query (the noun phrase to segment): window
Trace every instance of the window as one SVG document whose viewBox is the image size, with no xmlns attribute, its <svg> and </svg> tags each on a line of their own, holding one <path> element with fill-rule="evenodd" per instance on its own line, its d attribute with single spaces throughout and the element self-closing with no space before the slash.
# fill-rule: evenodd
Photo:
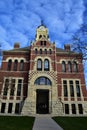
<svg viewBox="0 0 87 130">
<path fill-rule="evenodd" d="M 39 37 L 39 40 L 42 36 L 41 34 Z"/>
<path fill-rule="evenodd" d="M 34 84 L 37 85 L 52 85 L 51 81 L 47 78 L 45 77 L 40 77 L 37 79 L 36 80 Z"/>
<path fill-rule="evenodd" d="M 38 54 L 38 51 L 39 50 L 35 49 L 35 54 Z"/>
<path fill-rule="evenodd" d="M 16 103 L 15 110 L 15 114 L 19 114 L 20 112 L 20 104 L 18 103 Z"/>
<path fill-rule="evenodd" d="M 83 114 L 83 109 L 82 104 L 78 104 L 78 106 L 79 114 Z"/>
<path fill-rule="evenodd" d="M 11 80 L 11 84 L 10 88 L 11 86 L 10 91 L 10 96 L 13 96 L 14 95 L 15 85 L 15 79 L 13 79 Z"/>
<path fill-rule="evenodd" d="M 76 89 L 77 97 L 80 97 L 81 93 L 80 95 L 80 88 L 79 81 L 76 81 Z"/>
<path fill-rule="evenodd" d="M 4 88 L 3 95 L 6 96 L 8 91 L 9 83 L 9 79 L 5 79 L 5 83 Z"/>
<path fill-rule="evenodd" d="M 67 85 L 67 81 L 65 80 L 64 79 L 63 84 L 64 96 L 67 97 L 68 96 Z"/>
<path fill-rule="evenodd" d="M 44 46 L 46 46 L 46 41 L 44 41 Z"/>
<path fill-rule="evenodd" d="M 5 111 L 6 103 L 2 103 L 1 108 L 1 113 L 5 113 Z"/>
<path fill-rule="evenodd" d="M 74 72 L 78 72 L 78 67 L 76 62 L 74 62 Z"/>
<path fill-rule="evenodd" d="M 12 62 L 11 58 L 8 62 L 7 69 L 9 72 L 11 70 Z"/>
<path fill-rule="evenodd" d="M 45 49 L 44 52 L 44 54 L 47 54 L 47 49 Z"/>
<path fill-rule="evenodd" d="M 13 103 L 9 103 L 8 109 L 8 113 L 12 113 L 12 109 Z"/>
<path fill-rule="evenodd" d="M 17 96 L 21 96 L 21 93 L 22 81 L 20 78 L 18 81 L 17 92 Z"/>
<path fill-rule="evenodd" d="M 24 61 L 22 59 L 20 62 L 20 71 L 23 71 L 24 69 Z"/>
<path fill-rule="evenodd" d="M 42 49 L 40 49 L 40 54 L 42 54 Z"/>
<path fill-rule="evenodd" d="M 72 72 L 72 65 L 70 61 L 68 63 L 68 71 L 71 72 Z"/>
<path fill-rule="evenodd" d="M 52 51 L 53 50 L 49 49 L 49 54 L 52 54 Z"/>
<path fill-rule="evenodd" d="M 44 69 L 45 71 L 49 71 L 49 61 L 50 60 L 46 59 L 44 61 Z"/>
<path fill-rule="evenodd" d="M 37 70 L 41 71 L 42 69 L 42 60 L 40 59 L 38 59 L 37 64 Z"/>
<path fill-rule="evenodd" d="M 66 72 L 66 66 L 65 61 L 62 61 L 62 72 Z"/>
<path fill-rule="evenodd" d="M 69 82 L 70 88 L 70 96 L 73 97 L 74 97 L 74 90 L 73 81 L 70 80 Z"/>
<path fill-rule="evenodd" d="M 76 114 L 76 108 L 75 104 L 73 104 L 71 105 L 72 109 L 72 114 Z"/>
<path fill-rule="evenodd" d="M 67 104 L 65 104 L 65 114 L 69 114 L 69 105 Z"/>
<path fill-rule="evenodd" d="M 18 61 L 16 59 L 14 62 L 14 71 L 17 71 Z"/>
</svg>

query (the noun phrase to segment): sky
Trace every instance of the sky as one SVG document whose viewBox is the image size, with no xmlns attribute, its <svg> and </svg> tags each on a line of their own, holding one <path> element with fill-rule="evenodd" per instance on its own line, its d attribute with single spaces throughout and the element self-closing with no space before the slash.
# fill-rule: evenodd
<svg viewBox="0 0 87 130">
<path fill-rule="evenodd" d="M 13 48 L 15 42 L 19 42 L 21 47 L 29 46 L 30 44 L 30 42 L 35 40 L 36 29 L 40 24 L 41 26 L 41 21 L 43 21 L 44 25 L 48 28 L 49 32 L 50 39 L 53 43 L 55 41 L 57 47 L 62 47 L 65 45 L 63 44 L 71 43 L 72 39 L 72 36 L 80 29 L 81 25 L 87 22 L 87 0 L 0 0 L 0 43 L 2 50 L 9 50 Z"/>
</svg>

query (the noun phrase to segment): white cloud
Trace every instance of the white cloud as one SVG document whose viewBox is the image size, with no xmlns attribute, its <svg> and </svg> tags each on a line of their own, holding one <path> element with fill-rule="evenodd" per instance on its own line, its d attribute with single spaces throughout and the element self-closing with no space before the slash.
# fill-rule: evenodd
<svg viewBox="0 0 87 130">
<path fill-rule="evenodd" d="M 0 0 L 0 24 L 1 30 L 0 32 L 1 36 L 1 40 L 5 41 L 5 43 L 12 44 L 12 45 L 18 40 L 21 44 L 21 46 L 26 46 L 28 41 L 33 40 L 35 36 L 36 27 L 40 25 L 40 21 L 43 20 L 45 25 L 48 27 L 50 36 L 51 36 L 52 41 L 59 41 L 60 44 L 65 43 L 69 40 L 70 42 L 70 37 L 71 39 L 73 33 L 78 30 L 80 26 L 83 22 L 83 15 L 85 7 L 84 8 L 83 0 L 75 1 L 77 0 L 50 0 L 30 0 L 32 1 L 26 0 Z"/>
</svg>

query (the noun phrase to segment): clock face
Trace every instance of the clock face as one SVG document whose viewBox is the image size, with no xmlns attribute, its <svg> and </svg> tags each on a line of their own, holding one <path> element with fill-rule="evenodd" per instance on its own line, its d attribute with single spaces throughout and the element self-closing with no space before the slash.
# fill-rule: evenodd
<svg viewBox="0 0 87 130">
<path fill-rule="evenodd" d="M 45 27 L 44 26 L 40 26 L 39 30 L 40 29 L 41 30 L 45 30 Z"/>
</svg>

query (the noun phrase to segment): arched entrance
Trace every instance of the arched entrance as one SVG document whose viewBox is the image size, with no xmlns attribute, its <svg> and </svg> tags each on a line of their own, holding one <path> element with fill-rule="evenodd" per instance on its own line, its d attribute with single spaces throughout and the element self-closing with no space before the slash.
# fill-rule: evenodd
<svg viewBox="0 0 87 130">
<path fill-rule="evenodd" d="M 50 79 L 46 77 L 42 76 L 39 77 L 35 80 L 34 85 L 38 86 L 38 89 L 36 89 L 36 113 L 41 114 L 48 114 L 49 112 L 49 89 L 46 89 L 46 86 L 51 87 L 52 85 L 52 83 Z M 44 85 L 45 89 L 43 87 Z"/>
<path fill-rule="evenodd" d="M 40 89 L 36 90 L 36 113 L 39 114 L 48 114 L 49 112 L 49 90 L 45 90 Z"/>
</svg>

